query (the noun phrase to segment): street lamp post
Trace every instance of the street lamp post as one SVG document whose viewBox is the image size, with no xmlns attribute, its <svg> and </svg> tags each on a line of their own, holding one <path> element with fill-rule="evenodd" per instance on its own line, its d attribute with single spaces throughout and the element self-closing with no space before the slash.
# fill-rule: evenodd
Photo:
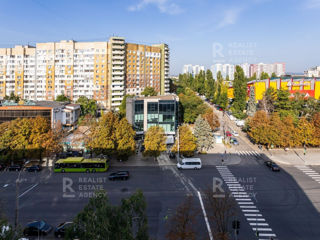
<svg viewBox="0 0 320 240">
<path fill-rule="evenodd" d="M 19 172 L 18 176 L 16 180 L 16 198 L 15 215 L 15 230 L 17 229 L 18 225 L 18 218 L 19 214 L 18 216 L 19 208 L 19 190 L 20 178 L 21 172 L 22 172 L 24 167 L 26 167 L 24 166 L 30 162 L 28 161 L 26 161 L 23 165 L 20 171 Z"/>
</svg>

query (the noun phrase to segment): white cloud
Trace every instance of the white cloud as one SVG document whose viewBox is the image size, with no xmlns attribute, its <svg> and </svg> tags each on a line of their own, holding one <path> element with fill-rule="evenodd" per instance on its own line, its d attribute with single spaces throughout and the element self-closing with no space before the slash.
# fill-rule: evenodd
<svg viewBox="0 0 320 240">
<path fill-rule="evenodd" d="M 180 13 L 183 11 L 182 8 L 171 0 L 140 0 L 140 2 L 135 5 L 130 6 L 128 9 L 130 11 L 139 11 L 143 9 L 147 6 L 150 5 L 154 5 L 158 8 L 161 13 L 167 13 L 165 14 L 175 15 Z"/>
<path fill-rule="evenodd" d="M 320 8 L 320 0 L 307 0 L 306 3 L 306 8 L 310 8 L 308 9 L 313 8 Z"/>
<path fill-rule="evenodd" d="M 229 9 L 224 12 L 222 20 L 219 22 L 217 27 L 218 29 L 223 28 L 229 25 L 235 24 L 238 19 L 240 14 L 242 11 L 242 9 L 241 8 L 237 8 L 235 9 Z"/>
</svg>

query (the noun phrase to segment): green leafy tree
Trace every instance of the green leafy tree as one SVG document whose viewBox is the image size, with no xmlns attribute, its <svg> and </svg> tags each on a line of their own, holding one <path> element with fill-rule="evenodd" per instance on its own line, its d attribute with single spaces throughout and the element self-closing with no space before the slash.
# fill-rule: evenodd
<svg viewBox="0 0 320 240">
<path fill-rule="evenodd" d="M 213 78 L 212 72 L 209 70 L 206 71 L 205 86 L 205 94 L 206 98 L 210 100 L 211 101 L 213 101 L 213 99 L 215 92 L 215 88 L 216 88 L 215 84 L 215 80 Z"/>
<path fill-rule="evenodd" d="M 277 76 L 275 72 L 273 72 L 271 76 L 271 78 L 277 78 Z"/>
<path fill-rule="evenodd" d="M 189 127 L 190 126 L 183 124 L 185 125 L 183 125 L 179 127 L 179 153 L 187 157 L 190 157 L 194 155 L 194 152 L 197 148 L 196 139 Z M 172 149 L 170 150 L 173 152 L 178 152 L 178 141 L 177 139 Z"/>
<path fill-rule="evenodd" d="M 56 101 L 61 102 L 71 102 L 70 98 L 64 95 L 65 94 L 60 94 L 62 95 L 58 95 L 56 98 Z"/>
<path fill-rule="evenodd" d="M 80 96 L 76 103 L 80 104 L 81 110 L 81 116 L 90 115 L 95 116 L 97 111 L 97 105 L 96 101 L 92 99 L 88 99 L 88 98 L 84 96 Z"/>
<path fill-rule="evenodd" d="M 195 77 L 195 85 L 193 89 L 201 95 L 205 95 L 205 72 L 201 70 Z"/>
<path fill-rule="evenodd" d="M 14 92 L 11 92 L 9 96 L 6 95 L 4 98 L 4 100 L 15 101 L 13 102 L 17 103 L 21 100 L 20 96 L 14 94 Z"/>
<path fill-rule="evenodd" d="M 155 96 L 159 93 L 152 87 L 145 87 L 143 92 L 141 94 L 145 96 Z"/>
<path fill-rule="evenodd" d="M 199 152 L 207 151 L 208 150 L 213 147 L 214 142 L 213 135 L 211 128 L 208 122 L 203 118 L 199 115 L 195 122 L 194 134 L 197 140 L 197 147 Z"/>
<path fill-rule="evenodd" d="M 223 82 L 223 78 L 221 72 L 222 71 L 218 71 L 217 76 L 217 87 L 214 100 L 215 103 L 220 105 L 221 101 L 221 94 Z"/>
<path fill-rule="evenodd" d="M 119 107 L 119 113 L 121 117 L 125 117 L 126 115 L 126 102 L 127 98 L 131 98 L 135 96 L 134 95 L 126 94 L 123 98 L 123 99 L 120 106 Z"/>
<path fill-rule="evenodd" d="M 255 94 L 255 90 L 253 86 L 250 87 L 250 92 L 249 99 L 247 107 L 247 115 L 249 116 L 253 116 L 255 114 L 256 110 L 256 103 Z"/>
<path fill-rule="evenodd" d="M 163 128 L 158 126 L 152 126 L 147 130 L 144 141 L 145 148 L 144 155 L 154 157 L 155 161 L 159 155 L 160 157 L 161 152 L 166 151 L 166 138 L 165 133 Z"/>
<path fill-rule="evenodd" d="M 261 72 L 260 76 L 260 80 L 269 79 L 270 78 L 268 74 L 269 73 L 263 72 Z"/>
<path fill-rule="evenodd" d="M 257 74 L 255 72 L 252 76 L 252 77 L 249 78 L 249 81 L 257 80 Z"/>
<path fill-rule="evenodd" d="M 139 189 L 135 194 L 126 199 L 122 199 L 120 206 L 111 205 L 105 191 L 100 191 L 96 192 L 94 197 L 90 198 L 89 202 L 79 214 L 75 218 L 72 225 L 67 230 L 66 235 L 66 239 L 78 239 L 82 240 L 93 239 L 99 240 L 112 239 L 143 240 L 149 240 L 148 231 L 148 225 L 146 213 L 146 202 L 142 193 Z"/>
<path fill-rule="evenodd" d="M 204 114 L 209 107 L 203 102 L 201 98 L 196 95 L 191 89 L 187 88 L 185 90 L 185 94 L 181 93 L 180 95 L 179 93 L 179 100 L 181 104 L 181 106 L 178 111 L 182 111 L 183 115 L 183 119 L 184 123 L 194 123 L 198 115 Z"/>
<path fill-rule="evenodd" d="M 221 88 L 221 92 L 220 96 L 219 105 L 223 110 L 226 110 L 228 106 L 229 101 L 228 96 L 228 84 L 227 82 L 223 82 Z"/>
<path fill-rule="evenodd" d="M 292 108 L 292 104 L 289 98 L 290 94 L 288 90 L 279 89 L 278 91 L 277 89 L 277 97 L 275 103 L 274 102 L 275 109 L 279 114 L 281 118 L 282 118 L 289 115 L 295 116 L 294 112 Z"/>
<path fill-rule="evenodd" d="M 130 123 L 128 122 L 126 118 L 122 118 L 117 125 L 115 131 L 117 143 L 117 151 L 118 158 L 123 160 L 127 160 L 130 155 L 134 154 L 135 150 L 135 146 L 136 146 L 134 138 L 135 136 L 135 132 L 132 127 Z"/>
<path fill-rule="evenodd" d="M 240 66 L 236 66 L 236 70 L 234 76 L 233 88 L 234 90 L 234 97 L 232 105 L 232 111 L 235 116 L 239 118 L 244 118 L 245 116 L 244 111 L 246 107 L 247 87 L 247 81 L 244 74 L 243 70 Z"/>
</svg>

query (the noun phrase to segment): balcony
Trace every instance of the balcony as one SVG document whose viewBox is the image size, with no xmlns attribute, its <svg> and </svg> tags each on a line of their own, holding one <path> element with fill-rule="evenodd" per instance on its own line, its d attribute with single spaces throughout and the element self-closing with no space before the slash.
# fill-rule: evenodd
<svg viewBox="0 0 320 240">
<path fill-rule="evenodd" d="M 112 69 L 115 70 L 124 70 L 124 65 L 121 66 L 117 65 L 116 66 L 112 66 Z"/>
<path fill-rule="evenodd" d="M 114 88 L 113 86 L 111 90 L 114 91 L 123 91 L 124 90 L 124 86 L 114 86 Z M 115 95 L 117 95 L 116 93 Z M 122 94 L 123 96 L 123 93 Z"/>
<path fill-rule="evenodd" d="M 124 61 L 122 61 L 117 59 L 113 59 L 112 64 L 117 65 L 124 65 Z"/>
<path fill-rule="evenodd" d="M 123 54 L 119 55 L 112 55 L 112 59 L 113 61 L 116 60 L 124 60 L 124 58 L 125 58 Z"/>
<path fill-rule="evenodd" d="M 124 55 L 124 50 L 120 50 L 114 49 L 112 50 L 112 54 Z"/>
<path fill-rule="evenodd" d="M 120 76 L 118 75 L 116 76 L 112 76 L 112 80 L 118 80 L 123 81 L 124 80 L 124 76 Z"/>
<path fill-rule="evenodd" d="M 122 71 L 114 71 L 116 72 L 112 72 L 112 76 L 119 76 L 120 74 L 120 76 L 124 75 L 124 72 Z"/>
</svg>

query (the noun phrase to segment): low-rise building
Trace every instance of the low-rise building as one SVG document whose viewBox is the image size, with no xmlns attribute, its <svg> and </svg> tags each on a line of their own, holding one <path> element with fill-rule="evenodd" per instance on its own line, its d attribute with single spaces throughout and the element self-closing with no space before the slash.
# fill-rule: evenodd
<svg viewBox="0 0 320 240">
<path fill-rule="evenodd" d="M 18 118 L 34 118 L 38 116 L 44 117 L 50 121 L 51 127 L 54 128 L 60 125 L 67 128 L 73 128 L 77 122 L 80 115 L 80 104 L 75 104 L 63 103 L 52 101 L 44 101 L 32 102 L 32 101 L 20 103 L 16 103 L 8 101 L 4 101 L 0 107 L 0 123 L 11 121 Z"/>
<path fill-rule="evenodd" d="M 140 97 L 127 98 L 126 105 L 126 117 L 133 127 L 137 134 L 143 134 L 152 126 L 159 126 L 163 128 L 166 135 L 170 135 L 174 136 L 177 128 L 178 122 L 178 106 L 179 98 L 175 95 L 166 95 L 164 96 Z"/>
</svg>

